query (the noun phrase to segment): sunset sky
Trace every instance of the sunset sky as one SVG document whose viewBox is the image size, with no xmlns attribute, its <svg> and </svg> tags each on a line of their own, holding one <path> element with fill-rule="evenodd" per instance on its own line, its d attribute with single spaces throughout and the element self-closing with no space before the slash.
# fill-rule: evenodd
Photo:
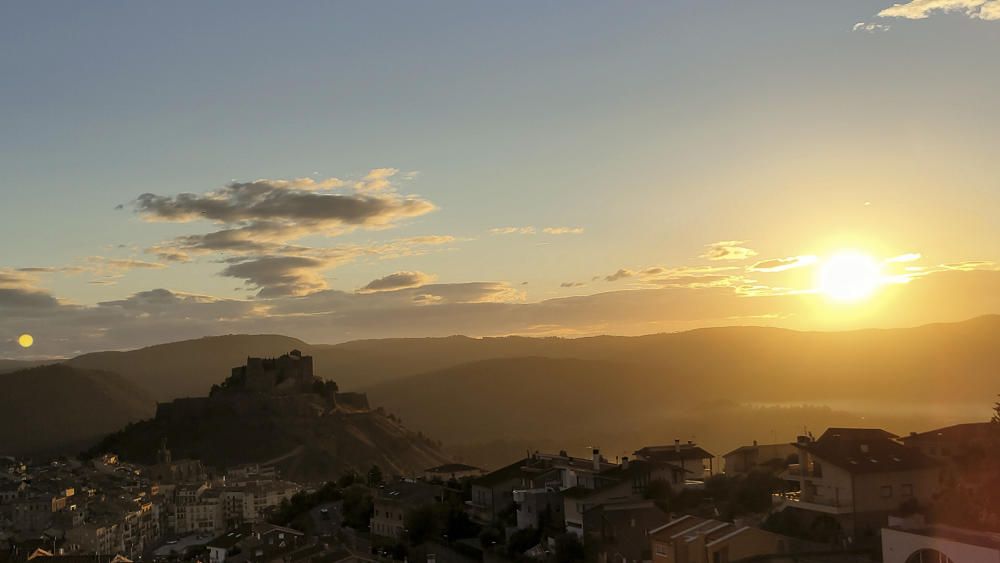
<svg viewBox="0 0 1000 563">
<path fill-rule="evenodd" d="M 233 332 L 278 332 L 317 343 L 391 336 L 637 334 L 742 323 L 818 330 L 916 325 L 1000 312 L 1000 0 L 819 1 L 461 2 L 23 2 L 0 7 L 0 194 L 0 358 L 49 357 Z M 875 284 L 856 298 L 841 299 L 825 284 L 840 275 Z M 859 257 L 868 272 L 823 271 L 834 256 Z M 31 348 L 17 344 L 21 334 L 33 335 Z"/>
</svg>

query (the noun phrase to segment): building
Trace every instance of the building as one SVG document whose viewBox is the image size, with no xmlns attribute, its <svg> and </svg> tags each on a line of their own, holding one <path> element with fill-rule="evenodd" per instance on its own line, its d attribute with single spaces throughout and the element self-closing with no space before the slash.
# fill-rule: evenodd
<svg viewBox="0 0 1000 563">
<path fill-rule="evenodd" d="M 937 525 L 913 529 L 885 528 L 881 533 L 883 563 L 1000 563 L 1000 534 Z"/>
<path fill-rule="evenodd" d="M 798 540 L 752 527 L 688 515 L 680 517 L 650 531 L 649 536 L 651 559 L 652 563 L 726 563 L 760 555 L 783 554 L 800 550 Z"/>
<path fill-rule="evenodd" d="M 443 489 L 439 486 L 417 481 L 400 481 L 380 488 L 374 498 L 373 507 L 373 513 L 370 523 L 370 530 L 372 535 L 395 540 L 403 538 L 405 534 L 407 513 L 417 508 L 442 501 Z"/>
<path fill-rule="evenodd" d="M 567 531 L 583 537 L 585 515 L 587 511 L 608 503 L 619 503 L 642 500 L 650 484 L 655 481 L 664 482 L 675 494 L 684 488 L 686 472 L 678 467 L 667 462 L 642 460 L 632 461 L 625 457 L 621 464 L 603 472 L 599 475 L 593 488 L 578 486 L 562 491 L 564 523 Z"/>
<path fill-rule="evenodd" d="M 937 459 L 950 461 L 970 453 L 975 449 L 982 449 L 996 446 L 1000 440 L 1000 431 L 995 424 L 988 422 L 981 423 L 969 423 L 950 426 L 921 433 L 913 433 L 901 438 L 901 442 L 908 447 L 916 448 L 929 457 Z"/>
<path fill-rule="evenodd" d="M 759 444 L 755 439 L 751 445 L 739 447 L 723 456 L 725 473 L 729 475 L 747 474 L 756 468 L 767 466 L 773 464 L 778 467 L 785 467 L 791 460 L 798 461 L 798 452 L 794 445 L 788 443 L 772 444 Z"/>
<path fill-rule="evenodd" d="M 289 353 L 275 358 L 258 358 L 248 357 L 245 366 L 233 367 L 230 380 L 233 384 L 239 384 L 251 391 L 263 392 L 280 391 L 284 390 L 297 392 L 310 389 L 316 380 L 313 373 L 313 358 L 309 356 L 303 356 L 300 350 L 293 350 Z"/>
<path fill-rule="evenodd" d="M 459 463 L 450 463 L 441 466 L 425 469 L 423 473 L 426 480 L 439 480 L 443 481 L 456 480 L 481 476 L 486 472 L 477 467 Z"/>
<path fill-rule="evenodd" d="M 551 502 L 550 493 L 577 487 L 584 489 L 593 489 L 602 483 L 600 479 L 601 473 L 615 468 L 619 465 L 610 463 L 600 455 L 599 449 L 594 448 L 590 459 L 570 456 L 564 449 L 557 454 L 536 452 L 525 458 L 474 480 L 472 484 L 472 498 L 467 504 L 470 516 L 479 523 L 485 524 L 497 522 L 506 514 L 510 512 L 511 520 L 516 522 L 519 517 L 513 512 L 515 491 L 520 491 L 519 497 L 523 503 L 530 500 L 530 506 L 536 508 Z M 525 523 L 533 521 L 537 522 L 538 512 L 530 516 L 520 515 L 520 521 Z M 558 512 L 556 518 L 559 523 L 562 519 L 560 502 L 555 502 L 553 512 Z"/>
<path fill-rule="evenodd" d="M 206 544 L 209 555 L 209 563 L 223 563 L 228 560 L 247 561 L 257 563 L 286 559 L 281 555 L 293 552 L 305 544 L 305 535 L 300 531 L 267 523 L 259 523 L 251 525 L 244 525 L 220 535 Z"/>
<path fill-rule="evenodd" d="M 519 460 L 509 465 L 501 468 L 473 480 L 471 488 L 471 499 L 466 503 L 467 511 L 471 519 L 481 524 L 487 524 L 498 522 L 505 513 L 512 510 L 514 505 L 513 491 L 522 486 L 522 477 L 521 468 L 525 460 Z"/>
<path fill-rule="evenodd" d="M 200 461 L 190 459 L 174 460 L 171 452 L 167 447 L 166 439 L 162 439 L 160 448 L 157 453 L 157 463 L 146 468 L 143 473 L 155 482 L 168 484 L 179 483 L 187 483 L 203 481 L 207 478 L 206 472 Z"/>
<path fill-rule="evenodd" d="M 649 532 L 662 526 L 670 521 L 670 516 L 655 505 L 652 501 L 641 500 L 602 504 L 586 511 L 583 520 L 583 535 L 585 544 L 595 546 L 597 563 L 631 563 L 651 560 L 651 553 L 649 541 Z"/>
<path fill-rule="evenodd" d="M 799 491 L 780 496 L 779 508 L 791 508 L 802 511 L 806 527 L 823 526 L 828 528 L 832 538 L 860 540 L 874 537 L 887 522 L 888 515 L 908 506 L 926 505 L 941 488 L 942 464 L 926 456 L 917 449 L 904 447 L 891 433 L 875 429 L 829 428 L 817 441 L 802 436 L 795 445 L 799 452 L 800 464 L 791 467 L 785 475 Z"/>
<path fill-rule="evenodd" d="M 267 512 L 301 490 L 299 485 L 286 481 L 253 481 L 234 486 L 210 487 L 204 484 L 179 486 L 175 491 L 170 520 L 171 531 L 179 534 L 195 532 L 200 533 L 218 534 L 245 524 L 253 524 L 263 520 Z"/>
<path fill-rule="evenodd" d="M 634 456 L 638 460 L 656 461 L 672 463 L 686 472 L 692 480 L 701 481 L 715 473 L 714 460 L 715 456 L 690 441 L 683 443 L 679 440 L 675 440 L 673 445 L 653 446 L 647 446 L 634 452 Z"/>
</svg>

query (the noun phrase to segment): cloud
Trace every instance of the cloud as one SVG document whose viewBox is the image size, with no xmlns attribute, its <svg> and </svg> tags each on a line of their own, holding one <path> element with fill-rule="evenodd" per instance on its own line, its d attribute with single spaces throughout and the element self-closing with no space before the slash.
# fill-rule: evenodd
<svg viewBox="0 0 1000 563">
<path fill-rule="evenodd" d="M 402 196 L 393 189 L 391 178 L 399 172 L 393 168 L 372 169 L 361 181 L 349 182 L 336 178 L 279 180 L 263 179 L 250 182 L 233 182 L 218 190 L 198 194 L 186 193 L 170 196 L 143 193 L 131 204 L 135 212 L 147 221 L 187 222 L 211 221 L 220 227 L 208 232 L 179 236 L 147 248 L 146 252 L 166 263 L 190 262 L 200 256 L 217 256 L 226 266 L 220 275 L 242 279 L 260 298 L 288 295 L 299 295 L 328 288 L 321 272 L 363 256 L 388 257 L 413 255 L 426 251 L 419 248 L 454 242 L 454 237 L 431 235 L 376 244 L 361 244 L 315 247 L 298 244 L 301 239 L 318 235 L 334 237 L 358 228 L 383 229 L 394 225 L 403 219 L 423 215 L 435 209 L 432 203 L 416 196 Z M 346 186 L 347 192 L 333 191 Z M 147 267 L 137 262 L 131 267 Z"/>
<path fill-rule="evenodd" d="M 199 220 L 209 220 L 227 224 L 241 224 L 247 227 L 264 225 L 272 229 L 276 227 L 308 226 L 326 231 L 345 226 L 383 226 L 402 218 L 423 215 L 435 209 L 431 202 L 412 196 L 399 196 L 395 194 L 346 194 L 323 192 L 301 188 L 294 182 L 279 180 L 259 180 L 254 182 L 232 183 L 220 190 L 203 194 L 184 193 L 174 196 L 162 196 L 150 193 L 141 194 L 133 203 L 134 210 L 147 221 L 187 222 Z"/>
<path fill-rule="evenodd" d="M 392 187 L 390 179 L 400 171 L 394 168 L 378 168 L 372 170 L 360 181 L 355 183 L 355 189 L 362 192 L 376 192 L 386 190 Z"/>
<path fill-rule="evenodd" d="M 370 292 L 389 291 L 401 289 L 419 287 L 427 284 L 433 281 L 434 277 L 419 271 L 405 271 L 394 273 L 372 281 L 359 290 L 361 292 Z"/>
<path fill-rule="evenodd" d="M 489 233 L 496 235 L 509 235 L 513 234 L 528 235 L 532 235 L 536 233 L 535 227 L 529 226 L 522 227 L 500 227 L 491 229 Z"/>
<path fill-rule="evenodd" d="M 585 233 L 583 227 L 545 227 L 543 230 L 544 233 L 552 235 L 564 235 L 569 234 L 576 235 Z"/>
<path fill-rule="evenodd" d="M 26 269 L 17 270 L 0 268 L 0 310 L 50 308 L 58 306 L 58 300 L 49 293 L 37 287 L 37 279 Z"/>
<path fill-rule="evenodd" d="M 604 280 L 608 282 L 613 282 L 617 281 L 621 279 L 629 278 L 635 275 L 635 272 L 627 269 L 620 269 L 612 274 L 604 277 Z"/>
<path fill-rule="evenodd" d="M 84 306 L 67 304 L 50 299 L 32 306 L 6 307 L 0 317 L 0 331 L 11 334 L 30 332 L 36 336 L 35 353 L 56 356 L 103 349 L 124 349 L 198 336 L 237 333 L 281 333 L 319 343 L 366 338 L 466 335 L 544 334 L 549 335 L 639 334 L 738 324 L 759 324 L 813 330 L 901 326 L 961 320 L 988 313 L 1000 313 L 1000 270 L 996 264 L 965 262 L 938 266 L 904 284 L 887 285 L 875 296 L 876 302 L 844 316 L 832 314 L 822 296 L 789 292 L 755 292 L 743 287 L 721 286 L 688 287 L 674 286 L 640 288 L 528 302 L 521 291 L 504 282 L 476 282 L 427 285 L 390 291 L 362 293 L 326 289 L 308 294 L 258 299 L 230 299 L 159 289 L 140 292 L 123 299 Z M 23 354 L 12 344 L 0 340 L 0 357 Z M 9 271 L 2 271 L 3 287 L 24 282 L 23 277 L 11 278 Z"/>
<path fill-rule="evenodd" d="M 560 284 L 561 289 L 562 288 L 568 288 L 581 287 L 586 286 L 586 283 L 582 282 L 564 282 Z"/>
<path fill-rule="evenodd" d="M 859 32 L 875 33 L 882 32 L 886 32 L 892 29 L 890 25 L 876 23 L 862 22 L 858 22 L 852 27 L 852 31 Z M 870 205 L 867 201 L 865 205 Z"/>
<path fill-rule="evenodd" d="M 249 259 L 232 264 L 225 268 L 220 275 L 244 279 L 246 285 L 253 289 L 259 290 L 258 297 L 274 297 L 294 295 L 302 295 L 327 288 L 327 284 L 319 272 L 329 267 L 329 261 L 320 259 L 300 256 L 264 256 Z"/>
<path fill-rule="evenodd" d="M 743 246 L 747 241 L 734 241 L 719 241 L 705 246 L 709 249 L 700 257 L 710 260 L 743 260 L 757 255 L 757 252 L 747 247 Z"/>
<path fill-rule="evenodd" d="M 879 12 L 877 16 L 910 19 L 924 19 L 934 14 L 961 13 L 970 18 L 985 20 L 1000 20 L 1000 0 L 912 0 L 902 3 L 897 3 Z"/>
<path fill-rule="evenodd" d="M 322 248 L 303 247 L 291 245 L 268 247 L 262 245 L 261 250 L 274 251 L 269 254 L 242 254 L 238 251 L 222 262 L 229 264 L 219 275 L 243 279 L 247 287 L 257 291 L 258 297 L 271 297 L 285 295 L 301 295 L 329 287 L 323 276 L 324 271 L 364 258 L 381 260 L 417 256 L 427 253 L 434 247 L 440 247 L 456 241 L 456 237 L 440 235 L 428 235 L 391 240 L 381 243 L 341 245 Z"/>
<path fill-rule="evenodd" d="M 906 253 L 904 254 L 888 258 L 882 261 L 885 263 L 897 263 L 912 262 L 920 259 L 923 256 L 919 253 Z"/>
<path fill-rule="evenodd" d="M 752 265 L 748 270 L 755 272 L 775 273 L 810 265 L 817 263 L 819 259 L 815 256 L 807 255 L 765 260 L 758 262 Z"/>
</svg>

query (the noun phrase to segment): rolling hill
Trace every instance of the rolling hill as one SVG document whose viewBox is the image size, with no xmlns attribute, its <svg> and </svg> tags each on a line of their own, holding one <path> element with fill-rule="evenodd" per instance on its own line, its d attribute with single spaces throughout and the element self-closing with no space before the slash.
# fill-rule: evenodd
<svg viewBox="0 0 1000 563">
<path fill-rule="evenodd" d="M 537 444 L 544 439 L 564 445 L 566 440 L 630 444 L 637 439 L 671 439 L 678 433 L 689 439 L 716 440 L 718 449 L 750 439 L 786 439 L 806 426 L 817 430 L 826 424 L 883 424 L 897 431 L 923 430 L 942 422 L 979 420 L 1000 389 L 1000 316 L 992 315 L 961 322 L 899 329 L 834 332 L 806 332 L 760 327 L 728 327 L 634 337 L 603 336 L 586 338 L 464 337 L 368 340 L 332 345 L 311 345 L 289 337 L 232 335 L 166 344 L 133 351 L 89 354 L 69 361 L 69 365 L 117 371 L 161 401 L 203 394 L 249 355 L 277 354 L 295 347 L 314 357 L 318 375 L 338 381 L 342 389 L 368 391 L 372 401 L 403 417 L 409 427 L 443 440 L 450 447 Z M 816 407 L 792 413 L 777 408 L 804 404 Z"/>
<path fill-rule="evenodd" d="M 57 453 L 72 453 L 91 445 L 108 433 L 116 430 L 129 423 L 150 416 L 155 408 L 153 400 L 140 388 L 118 375 L 106 372 L 80 369 L 62 365 L 50 365 L 0 374 L 0 451 L 0 455 L 27 455 Z"/>
</svg>

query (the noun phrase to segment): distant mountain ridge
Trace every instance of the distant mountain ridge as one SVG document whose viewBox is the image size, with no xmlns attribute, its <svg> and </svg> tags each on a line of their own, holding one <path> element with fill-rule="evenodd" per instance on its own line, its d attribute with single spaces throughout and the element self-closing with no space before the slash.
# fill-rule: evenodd
<svg viewBox="0 0 1000 563">
<path fill-rule="evenodd" d="M 1000 372 L 1000 315 L 990 315 L 958 323 L 928 325 L 913 328 L 832 332 L 806 332 L 764 327 L 726 327 L 632 337 L 602 336 L 570 339 L 517 337 L 477 338 L 462 337 L 365 340 L 333 345 L 312 345 L 293 338 L 276 335 L 230 335 L 164 344 L 131 351 L 90 353 L 67 361 L 68 365 L 116 372 L 146 389 L 159 401 L 205 394 L 233 366 L 242 364 L 249 355 L 277 355 L 295 347 L 315 357 L 319 375 L 335 380 L 345 389 L 364 389 L 402 378 L 485 360 L 533 357 L 610 361 L 644 366 L 647 372 L 675 378 L 695 374 L 728 393 L 746 388 L 745 400 L 810 400 L 816 397 L 852 397 L 850 386 L 862 385 L 869 396 L 873 385 L 881 392 L 908 394 L 918 390 L 898 387 L 899 378 L 905 374 L 917 381 L 935 380 L 943 374 L 962 374 L 963 386 L 941 386 L 939 399 L 958 401 L 979 398 Z M 759 380 L 758 393 L 746 380 Z"/>
</svg>

